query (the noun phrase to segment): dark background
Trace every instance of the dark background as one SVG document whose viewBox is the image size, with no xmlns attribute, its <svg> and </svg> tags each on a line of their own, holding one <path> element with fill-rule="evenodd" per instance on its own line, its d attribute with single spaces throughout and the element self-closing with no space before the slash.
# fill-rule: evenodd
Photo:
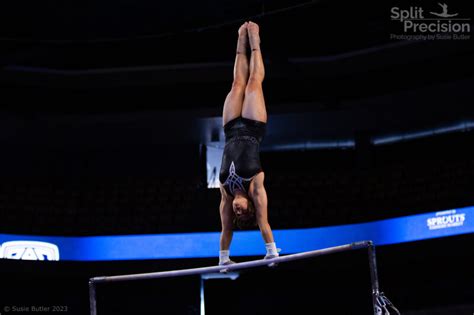
<svg viewBox="0 0 474 315">
<path fill-rule="evenodd" d="M 436 2 L 402 2 L 366 3 L 279 1 L 162 2 L 140 1 L 86 1 L 78 2 L 21 0 L 0 3 L 0 233 L 48 235 L 100 235 L 219 231 L 218 191 L 206 189 L 205 144 L 223 139 L 220 121 L 223 101 L 232 83 L 232 71 L 238 26 L 249 18 L 260 24 L 266 71 L 264 90 L 269 118 L 267 135 L 262 146 L 262 162 L 266 175 L 270 222 L 274 230 L 356 223 L 473 205 L 474 161 L 471 151 L 474 135 L 469 123 L 473 121 L 473 40 L 391 41 L 390 33 L 401 33 L 399 23 L 390 20 L 390 8 L 416 6 L 440 13 L 441 9 Z M 207 314 L 371 314 L 367 256 L 361 250 L 268 269 L 244 272 L 238 280 L 209 280 L 206 286 Z M 472 234 L 377 248 L 381 288 L 403 314 L 473 314 L 474 294 Z M 213 265 L 217 259 L 112 262 L 54 262 L 0 261 L 0 306 L 67 305 L 67 314 L 88 314 L 88 278 L 95 276 L 156 271 Z M 99 314 L 198 314 L 199 278 L 185 278 L 97 286 Z M 425 130 L 429 136 L 377 146 L 373 140 L 390 135 L 404 136 Z M 311 149 L 307 143 L 326 143 L 353 140 L 356 147 Z M 450 1 L 449 10 L 469 19 L 471 12 L 466 2 Z M 442 127 L 460 126 L 447 133 L 434 132 Z M 294 145 L 292 150 L 276 150 L 286 145 Z"/>
</svg>

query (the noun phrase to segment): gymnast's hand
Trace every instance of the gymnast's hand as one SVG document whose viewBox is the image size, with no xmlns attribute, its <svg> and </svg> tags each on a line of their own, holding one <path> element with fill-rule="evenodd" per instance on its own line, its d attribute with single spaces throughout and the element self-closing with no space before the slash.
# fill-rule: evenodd
<svg viewBox="0 0 474 315">
<path fill-rule="evenodd" d="M 267 253 L 264 258 L 264 260 L 268 260 L 273 259 L 279 257 L 279 256 L 278 252 L 275 254 Z M 278 266 L 278 263 L 272 263 L 268 264 L 269 267 L 273 268 Z M 278 248 L 278 251 L 279 251 L 282 250 Z"/>
<path fill-rule="evenodd" d="M 228 265 L 235 264 L 235 262 L 229 259 L 230 260 L 224 261 L 219 261 L 219 266 L 224 266 Z"/>
<path fill-rule="evenodd" d="M 226 266 L 230 265 L 235 264 L 235 262 L 229 259 L 230 260 L 223 261 L 219 261 L 219 266 Z M 223 273 L 227 273 L 228 271 L 228 269 L 222 269 L 218 272 Z"/>
</svg>

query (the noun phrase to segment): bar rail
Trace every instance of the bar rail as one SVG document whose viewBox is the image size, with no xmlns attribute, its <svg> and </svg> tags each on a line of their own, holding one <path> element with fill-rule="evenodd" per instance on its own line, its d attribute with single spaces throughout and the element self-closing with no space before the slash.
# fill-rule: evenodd
<svg viewBox="0 0 474 315">
<path fill-rule="evenodd" d="M 373 242 L 369 241 L 362 241 L 349 244 L 343 245 L 317 250 L 282 256 L 271 259 L 264 259 L 245 262 L 237 263 L 231 265 L 206 267 L 187 269 L 168 271 L 136 274 L 96 277 L 92 278 L 89 280 L 94 283 L 108 282 L 127 281 L 153 279 L 160 278 L 184 276 L 195 275 L 218 272 L 225 270 L 230 271 L 250 268 L 281 263 L 308 258 L 340 252 L 368 247 Z"/>
</svg>

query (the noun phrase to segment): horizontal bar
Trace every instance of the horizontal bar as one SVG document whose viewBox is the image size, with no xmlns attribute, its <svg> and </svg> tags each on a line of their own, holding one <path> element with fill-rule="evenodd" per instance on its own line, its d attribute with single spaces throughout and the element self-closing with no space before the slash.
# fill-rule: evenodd
<svg viewBox="0 0 474 315">
<path fill-rule="evenodd" d="M 264 259 L 232 264 L 231 265 L 206 267 L 187 269 L 168 271 L 148 273 L 124 275 L 111 276 L 95 277 L 89 280 L 95 283 L 112 282 L 124 281 L 141 280 L 162 278 L 195 275 L 209 273 L 219 272 L 224 270 L 228 271 L 232 271 L 241 269 L 257 267 L 272 264 L 282 263 L 296 260 L 325 255 L 339 252 L 353 250 L 362 248 L 366 248 L 373 245 L 373 241 L 361 241 L 353 243 L 317 250 L 288 255 L 278 257 L 271 259 Z"/>
</svg>

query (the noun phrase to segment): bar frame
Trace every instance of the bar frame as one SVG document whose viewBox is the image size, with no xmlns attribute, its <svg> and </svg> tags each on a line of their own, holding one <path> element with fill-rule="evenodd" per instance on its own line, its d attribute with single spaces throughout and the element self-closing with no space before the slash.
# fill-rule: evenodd
<svg viewBox="0 0 474 315">
<path fill-rule="evenodd" d="M 366 248 L 368 252 L 370 275 L 372 290 L 372 298 L 374 315 L 378 315 L 382 314 L 382 306 L 379 301 L 386 299 L 381 292 L 380 293 L 375 247 L 371 240 L 366 240 L 322 249 L 287 255 L 265 260 L 265 259 L 249 261 L 222 266 L 215 266 L 196 268 L 177 270 L 147 273 L 94 277 L 89 279 L 89 289 L 90 315 L 97 315 L 96 284 L 126 281 L 144 280 L 173 277 L 195 275 L 200 275 L 219 272 L 228 272 L 238 270 L 288 262 L 341 252 Z"/>
</svg>

